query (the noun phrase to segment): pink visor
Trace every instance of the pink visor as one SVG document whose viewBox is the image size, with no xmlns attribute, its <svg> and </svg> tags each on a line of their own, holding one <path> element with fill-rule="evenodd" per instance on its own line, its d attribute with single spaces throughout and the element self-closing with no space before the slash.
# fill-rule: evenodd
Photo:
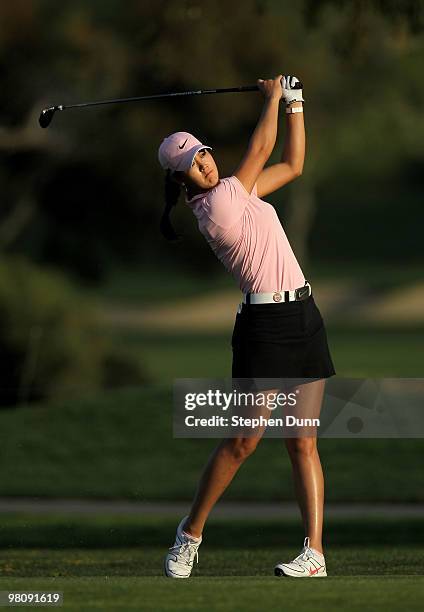
<svg viewBox="0 0 424 612">
<path fill-rule="evenodd" d="M 162 168 L 174 171 L 188 171 L 191 167 L 192 163 L 197 152 L 202 149 L 212 149 L 212 147 L 203 144 L 191 134 L 186 132 L 176 132 L 165 138 L 161 144 L 158 151 L 158 158 Z"/>
</svg>

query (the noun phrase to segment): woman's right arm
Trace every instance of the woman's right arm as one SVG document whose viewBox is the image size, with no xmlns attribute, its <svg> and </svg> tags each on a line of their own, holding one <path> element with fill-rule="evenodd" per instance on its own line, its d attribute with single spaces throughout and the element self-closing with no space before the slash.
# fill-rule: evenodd
<svg viewBox="0 0 424 612">
<path fill-rule="evenodd" d="M 257 79 L 258 86 L 265 98 L 263 109 L 257 125 L 251 137 L 246 153 L 236 171 L 233 173 L 243 185 L 249 194 L 250 194 L 265 164 L 269 158 L 274 148 L 277 135 L 279 104 L 283 93 L 281 83 L 282 75 L 278 75 L 275 79 L 265 80 Z"/>
</svg>

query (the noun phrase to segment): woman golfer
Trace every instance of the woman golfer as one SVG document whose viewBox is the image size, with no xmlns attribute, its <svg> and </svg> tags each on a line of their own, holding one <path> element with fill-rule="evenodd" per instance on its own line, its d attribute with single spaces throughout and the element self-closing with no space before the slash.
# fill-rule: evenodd
<svg viewBox="0 0 424 612">
<path fill-rule="evenodd" d="M 187 132 L 175 132 L 163 140 L 158 153 L 160 163 L 166 171 L 165 184 L 166 205 L 161 225 L 162 231 L 168 239 L 175 237 L 169 218 L 169 213 L 178 200 L 181 186 L 185 188 L 186 202 L 196 216 L 200 230 L 217 256 L 239 283 L 243 296 L 236 318 L 232 339 L 233 358 L 232 376 L 244 380 L 291 377 L 314 379 L 305 385 L 308 406 L 319 416 L 326 378 L 334 375 L 335 371 L 328 347 L 324 322 L 313 298 L 311 286 L 304 276 L 273 207 L 261 199 L 302 174 L 305 150 L 302 89 L 295 89 L 296 77 L 278 75 L 275 79 L 256 81 L 265 100 L 262 113 L 240 164 L 231 176 L 220 179 L 217 166 L 208 147 Z M 189 516 L 183 518 L 177 528 L 176 538 L 165 559 L 165 575 L 172 578 L 189 578 L 202 540 L 203 527 L 212 508 L 225 490 L 246 458 L 255 450 L 261 436 L 249 437 L 241 435 L 222 440 L 213 452 L 202 474 Z M 291 462 L 296 493 L 304 524 L 305 538 L 302 552 L 293 560 L 277 564 L 274 569 L 276 576 L 322 577 L 327 575 L 322 545 L 324 483 L 315 435 L 284 438 Z M 279 111 L 281 99 L 285 104 L 287 127 L 281 162 L 264 168 L 275 146 Z"/>
</svg>

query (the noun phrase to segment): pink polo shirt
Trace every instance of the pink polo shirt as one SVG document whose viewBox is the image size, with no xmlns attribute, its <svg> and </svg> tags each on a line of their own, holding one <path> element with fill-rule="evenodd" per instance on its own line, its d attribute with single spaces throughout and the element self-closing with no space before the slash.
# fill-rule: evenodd
<svg viewBox="0 0 424 612">
<path fill-rule="evenodd" d="M 214 252 L 238 283 L 241 290 L 246 293 L 272 292 L 277 291 L 292 290 L 305 285 L 305 279 L 275 210 L 273 206 L 258 197 L 256 183 L 250 195 L 235 175 L 221 179 L 215 187 L 186 201 L 197 219 L 199 228 Z"/>
</svg>

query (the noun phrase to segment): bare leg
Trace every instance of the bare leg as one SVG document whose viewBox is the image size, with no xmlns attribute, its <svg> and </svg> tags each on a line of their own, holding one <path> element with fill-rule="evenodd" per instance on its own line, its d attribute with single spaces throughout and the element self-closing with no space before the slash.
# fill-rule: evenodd
<svg viewBox="0 0 424 612">
<path fill-rule="evenodd" d="M 224 439 L 214 450 L 202 474 L 189 516 L 184 526 L 184 531 L 196 537 L 200 537 L 207 518 L 214 505 L 228 486 L 238 470 L 248 456 L 253 453 L 263 434 L 265 427 L 255 429 L 255 437 L 239 437 Z M 260 414 L 268 419 L 270 412 L 266 407 L 259 407 L 255 409 L 255 416 Z M 264 394 L 278 392 L 278 390 L 267 390 Z"/>
<path fill-rule="evenodd" d="M 323 553 L 322 542 L 323 514 L 324 496 L 324 477 L 317 447 L 317 436 L 305 436 L 307 437 L 285 438 L 285 443 L 291 460 L 292 466 L 295 490 L 303 521 L 305 533 L 310 539 L 310 546 Z M 325 379 L 314 381 L 302 387 L 302 394 L 307 388 L 307 402 L 313 402 L 313 408 L 307 412 L 318 418 L 321 408 L 325 384 Z"/>
<path fill-rule="evenodd" d="M 184 530 L 194 536 L 199 538 L 202 533 L 204 525 L 211 510 L 216 502 L 225 490 L 246 458 L 254 451 L 258 442 L 258 438 L 234 438 L 223 440 L 214 450 L 208 462 L 200 479 L 198 487 L 189 516 L 184 526 Z"/>
</svg>

